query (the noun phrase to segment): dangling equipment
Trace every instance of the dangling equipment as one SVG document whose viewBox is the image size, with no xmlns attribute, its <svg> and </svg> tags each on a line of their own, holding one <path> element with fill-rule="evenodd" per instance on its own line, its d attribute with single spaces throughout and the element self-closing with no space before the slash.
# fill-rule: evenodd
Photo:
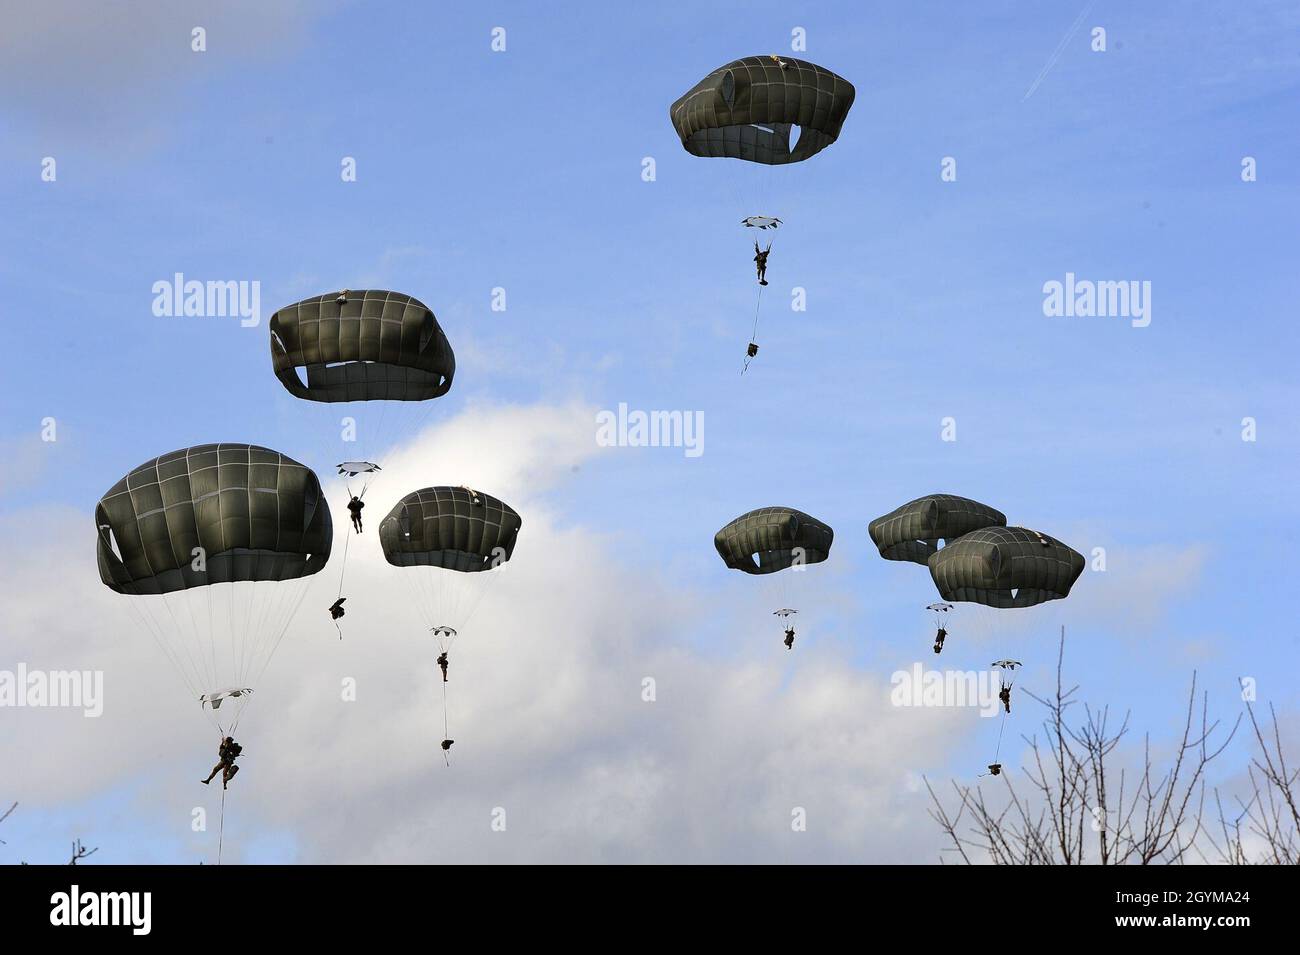
<svg viewBox="0 0 1300 955">
<path fill-rule="evenodd" d="M 742 369 L 742 375 L 746 372 L 750 362 L 757 354 L 759 347 L 756 342 L 759 317 L 759 311 L 761 307 L 762 287 L 759 288 L 752 333 L 750 342 L 747 349 L 747 354 Z"/>
</svg>

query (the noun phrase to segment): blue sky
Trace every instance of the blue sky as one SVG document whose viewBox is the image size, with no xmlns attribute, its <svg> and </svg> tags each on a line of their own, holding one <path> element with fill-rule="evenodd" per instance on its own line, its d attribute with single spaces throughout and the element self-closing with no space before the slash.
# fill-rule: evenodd
<svg viewBox="0 0 1300 955">
<path fill-rule="evenodd" d="M 1195 669 L 1221 715 L 1236 717 L 1238 675 L 1257 676 L 1260 696 L 1294 715 L 1299 649 L 1283 608 L 1297 541 L 1295 333 L 1297 182 L 1295 11 L 1283 3 L 1094 5 L 1053 61 L 1084 3 L 802 4 L 752 2 L 641 6 L 224 4 L 220 13 L 182 4 L 63 16 L 71 8 L 9 9 L 0 169 L 9 363 L 1 386 L 0 442 L 21 466 L 7 475 L 0 517 L 15 522 L 45 510 L 85 514 L 81 537 L 51 543 L 92 550 L 92 504 L 129 467 L 171 449 L 214 440 L 252 441 L 297 454 L 324 474 L 330 461 L 271 372 L 264 321 L 276 307 L 338 287 L 401 289 L 432 306 L 458 354 L 457 380 L 430 417 L 448 423 L 477 408 L 581 405 L 703 412 L 705 453 L 693 459 L 672 448 L 600 453 L 540 492 L 556 524 L 596 534 L 631 573 L 691 597 L 689 616 L 655 628 L 666 644 L 725 662 L 743 640 L 726 605 L 749 594 L 718 562 L 710 537 L 727 520 L 758 505 L 787 504 L 814 513 L 837 529 L 818 629 L 843 649 L 842 665 L 883 677 L 927 653 L 929 582 L 923 568 L 880 561 L 865 534 L 868 520 L 933 490 L 977 497 L 1085 552 L 1104 546 L 1109 570 L 1084 575 L 1060 619 L 1072 628 L 1068 669 L 1090 700 L 1109 702 L 1158 736 L 1175 728 Z M 736 205 L 748 173 L 686 154 L 667 119 L 668 104 L 718 64 L 749 53 L 788 52 L 795 27 L 807 30 L 807 57 L 852 80 L 858 97 L 836 145 L 769 182 L 770 211 Z M 179 271 L 191 279 L 260 281 L 263 324 L 153 316 L 151 285 Z M 1066 276 L 1152 283 L 1152 323 L 1141 329 L 1120 318 L 1045 318 L 1042 285 Z M 754 306 L 750 239 L 737 220 L 756 211 L 782 216 L 762 312 L 762 351 L 744 378 L 738 374 Z M 1046 690 L 1054 646 L 1022 637 L 949 648 L 943 662 L 978 668 L 989 654 L 1025 659 L 1028 682 Z M 90 795 L 40 810 L 54 831 L 85 814 Z M 971 759 L 958 749 L 919 773 L 967 775 Z M 208 26 L 206 54 L 187 49 L 193 25 Z M 44 416 L 59 421 L 56 445 L 37 441 Z M 340 182 L 342 157 L 356 157 L 358 182 Z M 807 312 L 789 310 L 791 287 L 807 289 Z M 1089 51 L 1092 27 L 1107 29 L 1107 52 Z M 58 160 L 56 184 L 39 179 L 44 156 Z M 136 817 L 159 856 L 170 842 Z M 940 441 L 941 419 L 956 418 L 958 441 Z M 943 157 L 956 158 L 957 182 L 940 181 Z M 1257 160 L 1258 182 L 1241 181 L 1242 158 Z M 492 27 L 506 28 L 507 50 L 490 50 Z M 409 488 L 386 488 L 375 517 Z M 489 309 L 494 287 L 507 292 L 505 312 Z M 1257 421 L 1257 441 L 1240 440 L 1245 417 Z M 641 179 L 643 158 L 654 158 L 655 182 Z"/>
</svg>

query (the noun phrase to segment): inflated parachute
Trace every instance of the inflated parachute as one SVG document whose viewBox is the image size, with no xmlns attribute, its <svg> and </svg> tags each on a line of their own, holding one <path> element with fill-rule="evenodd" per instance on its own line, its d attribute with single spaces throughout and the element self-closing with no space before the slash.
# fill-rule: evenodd
<svg viewBox="0 0 1300 955">
<path fill-rule="evenodd" d="M 971 499 L 947 494 L 932 494 L 911 501 L 869 523 L 869 533 L 881 556 L 890 560 L 910 561 L 924 565 L 939 548 L 940 541 L 947 543 L 972 531 L 991 526 L 1005 526 L 1008 520 L 1000 511 Z"/>
<path fill-rule="evenodd" d="M 669 115 L 684 148 L 695 156 L 739 159 L 768 166 L 804 161 L 835 142 L 856 95 L 853 84 L 827 69 L 807 61 L 768 55 L 739 58 L 714 70 L 672 104 Z M 792 126 L 801 130 L 796 143 L 791 143 Z"/>
<path fill-rule="evenodd" d="M 970 531 L 931 555 L 927 562 L 935 587 L 945 600 L 957 602 L 959 619 L 980 633 L 985 640 L 995 640 L 1003 646 L 1020 636 L 1034 638 L 1046 636 L 1055 630 L 1065 600 L 1086 565 L 1082 555 L 1065 544 L 1041 532 L 1022 527 L 990 526 Z M 1000 672 L 1000 694 L 1004 709 L 1000 718 L 994 760 L 988 766 L 989 775 L 1001 774 L 1000 749 L 1011 704 L 1012 672 L 1021 665 L 1017 660 L 1001 659 L 992 663 Z"/>
<path fill-rule="evenodd" d="M 383 290 L 342 291 L 312 297 L 277 310 L 269 321 L 271 355 L 275 374 L 293 396 L 317 402 L 388 401 L 420 401 L 444 395 L 450 389 L 456 365 L 453 350 L 431 309 L 410 295 Z"/>
<path fill-rule="evenodd" d="M 751 511 L 730 522 L 715 534 L 714 545 L 727 567 L 764 578 L 764 600 L 780 608 L 772 612 L 783 622 L 786 649 L 792 649 L 795 635 L 791 616 L 798 612 L 796 606 L 803 594 L 799 579 L 807 565 L 823 562 L 828 558 L 833 539 L 833 530 L 826 524 L 801 511 L 786 507 L 766 507 Z"/>
<path fill-rule="evenodd" d="M 404 569 L 400 576 L 409 584 L 415 603 L 441 653 L 440 664 L 446 661 L 453 642 L 465 630 L 497 573 L 490 573 L 512 558 L 522 522 L 519 514 L 500 499 L 468 487 L 437 486 L 418 490 L 404 496 L 383 519 L 378 532 L 387 563 Z M 443 674 L 444 732 L 447 736 L 447 678 Z"/>
<path fill-rule="evenodd" d="M 1085 561 L 1082 555 L 1063 543 L 1040 532 L 1020 527 L 987 527 L 967 534 L 931 556 L 928 565 L 937 590 L 945 600 L 971 602 L 998 609 L 1025 608 L 1066 597 L 1084 569 Z"/>
<path fill-rule="evenodd" d="M 715 548 L 728 567 L 750 574 L 761 575 L 775 573 L 799 564 L 811 564 L 826 560 L 833 541 L 833 529 L 805 513 L 788 507 L 764 507 L 749 512 L 733 520 L 717 532 L 714 540 Z"/>
<path fill-rule="evenodd" d="M 96 508 L 98 566 L 103 584 L 131 599 L 127 602 L 184 680 L 192 696 L 222 731 L 232 729 L 306 592 L 306 580 L 326 566 L 332 548 L 332 518 L 317 477 L 308 467 L 276 451 L 251 444 L 221 443 L 181 449 L 150 460 L 131 471 L 104 494 Z"/>
<path fill-rule="evenodd" d="M 769 55 L 743 57 L 713 71 L 670 105 L 670 118 L 683 148 L 693 156 L 736 160 L 721 165 L 728 174 L 722 178 L 736 195 L 736 210 L 747 233 L 754 228 L 766 234 L 765 249 L 754 244 L 752 260 L 749 249 L 752 233 L 746 235 L 744 267 L 757 283 L 752 331 L 742 367 L 743 375 L 758 352 L 758 331 L 763 288 L 767 283 L 768 256 L 773 247 L 773 232 L 792 211 L 775 185 L 778 168 L 782 174 L 830 146 L 837 139 L 856 94 L 852 83 L 819 65 L 796 59 Z"/>
<path fill-rule="evenodd" d="M 386 290 L 345 290 L 315 296 L 277 310 L 268 321 L 273 371 L 289 393 L 302 401 L 295 403 L 307 426 L 297 429 L 315 442 L 314 454 L 336 462 L 340 476 L 346 476 L 346 503 L 355 496 L 362 501 L 383 470 L 378 461 L 394 446 L 413 437 L 429 415 L 433 400 L 449 391 L 455 372 L 454 351 L 431 309 L 413 296 Z M 338 604 L 342 606 L 351 535 L 347 537 L 339 565 Z"/>
<path fill-rule="evenodd" d="M 499 499 L 466 487 L 428 487 L 412 492 L 401 499 L 383 520 L 379 532 L 384 554 L 389 563 L 401 567 L 429 567 L 464 573 L 474 573 L 492 569 L 511 558 L 522 522 L 517 512 Z"/>
</svg>

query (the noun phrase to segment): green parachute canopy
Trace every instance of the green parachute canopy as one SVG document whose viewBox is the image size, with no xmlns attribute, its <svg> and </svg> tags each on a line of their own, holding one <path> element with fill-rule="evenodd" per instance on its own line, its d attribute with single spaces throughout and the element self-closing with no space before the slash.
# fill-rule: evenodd
<svg viewBox="0 0 1300 955">
<path fill-rule="evenodd" d="M 442 396 L 450 389 L 455 369 L 454 352 L 431 310 L 412 296 L 384 290 L 345 291 L 319 295 L 279 309 L 269 320 L 271 352 L 275 374 L 290 393 L 301 399 L 322 402 L 340 402 L 382 400 L 419 401 Z M 305 382 L 297 369 L 306 369 Z"/>
<path fill-rule="evenodd" d="M 379 535 L 385 557 L 390 564 L 401 567 L 431 567 L 467 573 L 489 570 L 510 559 L 523 521 L 515 510 L 497 498 L 465 487 L 440 486 L 421 489 L 406 495 L 393 507 L 380 524 Z"/>
<path fill-rule="evenodd" d="M 104 494 L 96 508 L 98 566 L 103 583 L 121 594 L 165 594 L 211 584 L 241 581 L 281 581 L 314 575 L 327 564 L 332 544 L 332 518 L 317 477 L 308 467 L 278 452 L 257 445 L 224 443 L 197 446 L 166 453 L 133 469 Z M 195 548 L 202 548 L 201 570 L 195 570 Z"/>
<path fill-rule="evenodd" d="M 170 663 L 205 716 L 222 735 L 232 733 L 310 587 L 312 576 L 327 566 L 333 535 L 331 515 L 316 475 L 308 467 L 276 451 L 251 444 L 220 443 L 196 446 L 161 455 L 132 470 L 105 494 L 96 507 L 98 567 L 103 583 L 118 593 Z"/>
<path fill-rule="evenodd" d="M 972 531 L 991 526 L 1005 526 L 1007 522 L 1005 515 L 993 508 L 967 498 L 945 494 L 932 494 L 914 500 L 870 522 L 868 530 L 871 538 L 884 559 L 907 561 L 924 564 L 938 551 L 940 540 L 947 544 Z"/>
<path fill-rule="evenodd" d="M 1041 603 L 1066 597 L 1084 569 L 1085 561 L 1082 555 L 1063 543 L 1037 531 L 1021 527 L 995 527 L 976 530 L 947 545 L 929 558 L 928 565 L 937 590 L 945 600 L 971 602 L 999 609 L 1031 607 Z"/>
<path fill-rule="evenodd" d="M 853 84 L 823 67 L 796 58 L 769 56 L 747 56 L 717 68 L 672 104 L 669 115 L 684 148 L 695 156 L 738 159 L 766 165 L 780 165 L 804 161 L 835 142 L 856 95 Z M 792 126 L 801 130 L 796 144 L 791 143 Z"/>
<path fill-rule="evenodd" d="M 789 507 L 764 507 L 749 512 L 733 520 L 717 532 L 714 539 L 715 548 L 728 567 L 753 575 L 772 574 L 798 564 L 811 564 L 826 560 L 833 541 L 833 530 L 829 526 L 805 513 Z"/>
</svg>

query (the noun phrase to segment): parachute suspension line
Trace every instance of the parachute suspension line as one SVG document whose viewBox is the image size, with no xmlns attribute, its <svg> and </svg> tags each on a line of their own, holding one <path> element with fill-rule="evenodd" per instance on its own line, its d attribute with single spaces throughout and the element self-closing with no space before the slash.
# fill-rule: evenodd
<svg viewBox="0 0 1300 955">
<path fill-rule="evenodd" d="M 125 604 L 129 607 L 133 615 L 158 646 L 163 655 L 180 677 L 182 682 L 190 693 L 191 701 L 197 699 L 199 692 L 189 673 L 182 667 L 179 659 L 163 637 L 162 632 L 155 622 L 136 602 L 127 600 Z"/>
<path fill-rule="evenodd" d="M 804 572 L 794 566 L 781 571 L 767 575 L 761 584 L 765 600 L 774 605 L 772 613 L 785 609 L 798 609 L 795 602 L 796 594 L 802 593 L 805 589 L 794 575 Z M 783 630 L 794 625 L 789 616 L 779 618 Z"/>
<path fill-rule="evenodd" d="M 155 640 L 182 673 L 192 701 L 197 701 L 201 695 L 215 689 L 216 671 L 215 665 L 205 673 L 203 648 L 197 645 L 200 637 L 197 632 L 189 631 L 182 625 L 173 605 L 172 594 L 161 594 L 160 602 L 170 621 L 170 626 L 165 625 L 151 613 L 148 617 L 155 627 Z M 219 729 L 220 725 L 215 714 L 207 707 L 204 715 L 210 724 Z M 178 645 L 179 650 L 172 649 Z"/>
<path fill-rule="evenodd" d="M 203 649 L 204 643 L 199 641 L 205 635 L 195 615 L 194 603 L 193 599 L 183 599 L 181 602 L 190 622 L 188 633 L 192 634 L 196 642 L 195 650 L 198 655 L 198 659 L 207 662 L 204 658 Z M 214 663 L 210 668 L 209 672 L 215 680 L 216 668 Z"/>
<path fill-rule="evenodd" d="M 339 456 L 381 464 L 403 445 L 409 445 L 426 425 L 435 410 L 436 400 L 405 401 L 385 398 L 347 402 L 330 406 L 328 411 L 305 410 L 305 414 L 329 417 L 341 412 L 356 422 L 356 436 L 349 442 L 329 433 L 337 427 L 337 421 L 321 428 L 319 438 L 312 443 L 318 446 L 320 456 L 337 460 Z"/>
<path fill-rule="evenodd" d="M 235 650 L 235 622 L 236 616 L 235 583 L 231 581 L 228 593 L 226 626 L 225 628 L 229 636 L 231 665 L 233 666 L 237 656 Z M 216 689 L 215 686 L 209 689 Z"/>
<path fill-rule="evenodd" d="M 208 647 L 210 671 L 214 674 L 218 672 L 218 668 L 216 656 L 215 636 L 216 630 L 215 613 L 212 587 L 197 588 L 202 590 L 207 608 L 207 629 L 204 635 L 204 646 Z"/>
<path fill-rule="evenodd" d="M 469 624 L 493 587 L 495 576 L 503 572 L 500 567 L 482 571 L 463 573 L 440 567 L 420 566 L 407 569 L 402 578 L 407 581 L 413 598 L 428 631 L 438 627 L 449 627 L 459 633 Z M 450 642 L 441 648 L 450 649 Z"/>
<path fill-rule="evenodd" d="M 245 682 L 248 636 L 254 626 L 253 605 L 259 593 L 251 583 L 236 581 L 230 582 L 232 608 L 239 607 L 242 611 L 243 620 L 241 625 L 237 625 L 233 617 L 228 628 L 231 642 L 230 672 L 238 682 Z M 249 583 L 241 591 L 241 583 Z"/>
<path fill-rule="evenodd" d="M 170 627 L 159 628 L 160 640 L 167 641 L 167 633 L 170 632 L 189 666 L 189 671 L 198 682 L 204 682 L 203 666 L 195 657 L 195 645 L 197 641 L 197 635 L 191 634 L 182 624 L 173 607 L 170 594 L 165 593 L 161 595 L 161 605 L 166 612 L 170 621 Z"/>
<path fill-rule="evenodd" d="M 126 605 L 140 625 L 150 636 L 186 688 L 191 703 L 198 701 L 201 695 L 220 689 L 233 677 L 240 688 L 252 685 L 247 680 L 250 670 L 264 671 L 274 650 L 267 651 L 268 644 L 283 634 L 306 594 L 306 585 L 301 582 L 276 582 L 272 591 L 251 582 L 240 582 L 240 586 L 260 595 L 267 607 L 260 616 L 272 622 L 259 625 L 249 639 L 231 647 L 236 656 L 229 670 L 218 664 L 215 643 L 204 649 L 199 643 L 205 634 L 214 635 L 218 605 L 223 605 L 229 613 L 234 601 L 213 604 L 211 590 L 205 587 L 202 600 L 209 609 L 206 617 L 191 604 L 193 591 L 164 595 L 138 601 L 127 601 Z M 210 725 L 223 735 L 237 726 L 248 697 L 227 699 L 219 713 L 207 705 L 200 705 Z M 232 630 L 236 620 L 227 618 L 225 622 Z M 273 594 L 274 599 L 268 604 L 265 598 Z M 233 589 L 236 584 L 224 584 Z"/>
<path fill-rule="evenodd" d="M 248 583 L 250 594 L 249 604 L 256 603 L 258 611 L 256 619 L 246 634 L 237 671 L 241 685 L 252 686 L 257 682 L 249 679 L 252 671 L 259 668 L 268 654 L 270 646 L 284 621 L 285 604 L 289 602 L 297 585 L 289 582 L 265 582 L 257 581 Z"/>
<path fill-rule="evenodd" d="M 256 657 L 260 649 L 266 645 L 268 621 L 272 619 L 283 590 L 277 586 L 277 582 L 263 581 L 244 581 L 248 597 L 245 601 L 246 613 L 246 628 L 239 634 L 239 655 L 236 670 L 242 681 L 252 667 L 256 665 Z"/>
<path fill-rule="evenodd" d="M 276 621 L 276 629 L 271 632 L 275 634 L 269 650 L 264 656 L 255 678 L 256 683 L 260 681 L 288 630 L 290 625 L 297 614 L 308 592 L 309 577 L 298 579 L 298 593 L 296 599 L 292 601 L 287 613 L 283 613 L 280 620 Z"/>
<path fill-rule="evenodd" d="M 231 671 L 239 687 L 253 686 L 248 678 L 251 670 L 255 668 L 269 641 L 270 628 L 280 612 L 280 604 L 286 592 L 281 582 L 265 581 L 239 581 L 231 584 L 232 590 L 240 588 L 234 599 L 244 607 L 244 621 L 233 649 Z M 232 635 L 236 628 L 232 620 Z"/>
<path fill-rule="evenodd" d="M 489 590 L 495 586 L 494 582 L 503 569 L 499 566 L 490 569 L 475 573 L 472 580 L 467 582 L 470 585 L 460 608 L 463 622 L 467 626 L 474 617 L 485 598 Z"/>
</svg>

